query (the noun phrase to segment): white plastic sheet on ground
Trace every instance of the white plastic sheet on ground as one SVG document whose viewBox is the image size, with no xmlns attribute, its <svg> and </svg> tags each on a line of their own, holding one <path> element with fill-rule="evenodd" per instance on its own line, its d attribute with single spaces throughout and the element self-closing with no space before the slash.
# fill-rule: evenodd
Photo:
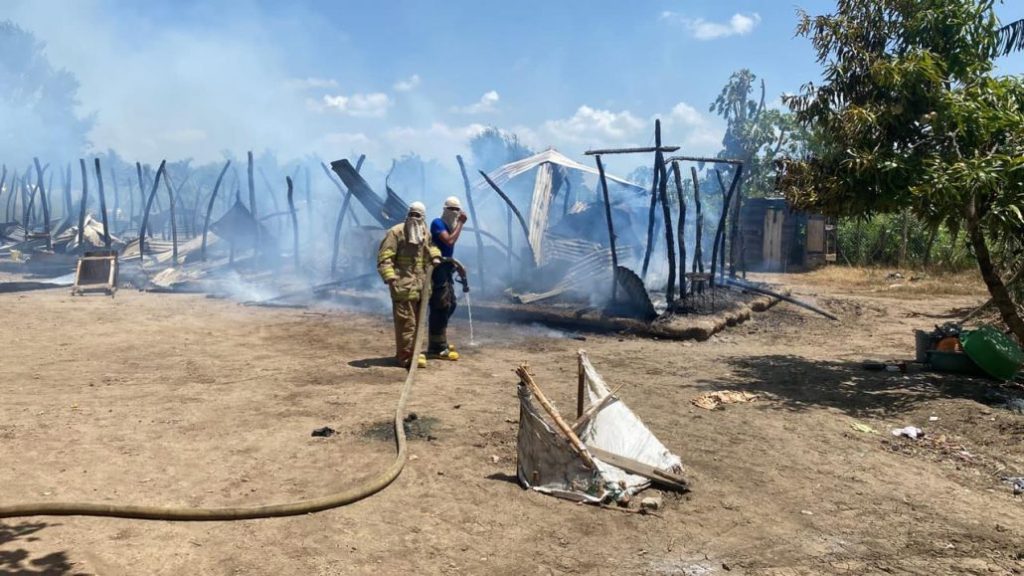
<svg viewBox="0 0 1024 576">
<path fill-rule="evenodd" d="M 563 436 L 548 424 L 528 390 L 522 384 L 519 388 L 520 407 L 519 430 L 517 445 L 517 475 L 522 485 L 544 493 L 570 499 L 595 503 L 618 499 L 625 495 L 636 494 L 651 485 L 648 478 L 627 472 L 592 455 L 598 470 L 588 469 Z M 577 432 L 584 444 L 655 467 L 677 473 L 683 471 L 680 458 L 668 450 L 630 409 L 618 398 L 610 401 Z M 583 351 L 579 351 L 589 406 L 600 401 L 611 392 Z"/>
</svg>

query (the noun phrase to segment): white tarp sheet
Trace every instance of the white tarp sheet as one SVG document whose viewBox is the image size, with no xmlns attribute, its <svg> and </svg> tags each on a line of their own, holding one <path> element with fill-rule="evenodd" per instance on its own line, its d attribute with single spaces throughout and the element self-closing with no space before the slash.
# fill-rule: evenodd
<svg viewBox="0 0 1024 576">
<path fill-rule="evenodd" d="M 648 478 L 627 472 L 592 455 L 598 470 L 589 470 L 564 437 L 547 423 L 526 387 L 521 385 L 519 389 L 520 408 L 519 431 L 517 443 L 517 476 L 524 487 L 564 498 L 595 503 L 619 499 L 623 496 L 636 494 L 651 485 Z M 680 458 L 668 450 L 630 409 L 619 398 L 613 398 L 577 432 L 584 444 L 658 468 L 675 473 L 683 471 Z M 599 402 L 611 392 L 583 351 L 579 351 L 589 406 Z"/>
</svg>

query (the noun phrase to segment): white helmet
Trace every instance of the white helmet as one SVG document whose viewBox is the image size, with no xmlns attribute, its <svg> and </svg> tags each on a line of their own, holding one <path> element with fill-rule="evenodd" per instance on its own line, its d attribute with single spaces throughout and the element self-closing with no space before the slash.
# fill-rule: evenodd
<svg viewBox="0 0 1024 576">
<path fill-rule="evenodd" d="M 421 217 L 425 216 L 426 210 L 426 206 L 421 202 L 417 201 L 409 204 L 409 213 L 417 213 Z"/>
<path fill-rule="evenodd" d="M 450 196 L 445 200 L 444 204 L 444 208 L 452 208 L 461 209 L 461 203 L 458 197 L 454 196 Z"/>
</svg>

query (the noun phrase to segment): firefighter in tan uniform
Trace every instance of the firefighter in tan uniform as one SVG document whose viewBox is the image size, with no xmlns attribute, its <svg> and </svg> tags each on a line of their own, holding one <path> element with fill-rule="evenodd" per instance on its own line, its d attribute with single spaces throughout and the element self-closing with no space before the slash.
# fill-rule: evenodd
<svg viewBox="0 0 1024 576">
<path fill-rule="evenodd" d="M 414 356 L 420 368 L 426 366 L 426 356 L 413 349 L 421 298 L 428 285 L 426 270 L 427 262 L 440 263 L 441 252 L 433 245 L 424 219 L 426 208 L 421 202 L 412 202 L 405 222 L 394 226 L 388 230 L 380 246 L 377 259 L 379 275 L 388 284 L 393 307 L 396 347 L 396 358 L 401 365 L 408 367 Z"/>
</svg>

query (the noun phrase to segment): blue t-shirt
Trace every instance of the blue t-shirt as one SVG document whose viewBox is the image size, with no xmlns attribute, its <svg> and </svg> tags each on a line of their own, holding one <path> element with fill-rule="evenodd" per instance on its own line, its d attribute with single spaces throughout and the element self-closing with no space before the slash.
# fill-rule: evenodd
<svg viewBox="0 0 1024 576">
<path fill-rule="evenodd" d="M 453 257 L 454 246 L 448 244 L 442 241 L 440 237 L 441 232 L 450 232 L 444 222 L 441 218 L 436 218 L 431 223 L 430 230 L 433 243 L 440 251 L 443 257 L 449 258 Z"/>
</svg>

